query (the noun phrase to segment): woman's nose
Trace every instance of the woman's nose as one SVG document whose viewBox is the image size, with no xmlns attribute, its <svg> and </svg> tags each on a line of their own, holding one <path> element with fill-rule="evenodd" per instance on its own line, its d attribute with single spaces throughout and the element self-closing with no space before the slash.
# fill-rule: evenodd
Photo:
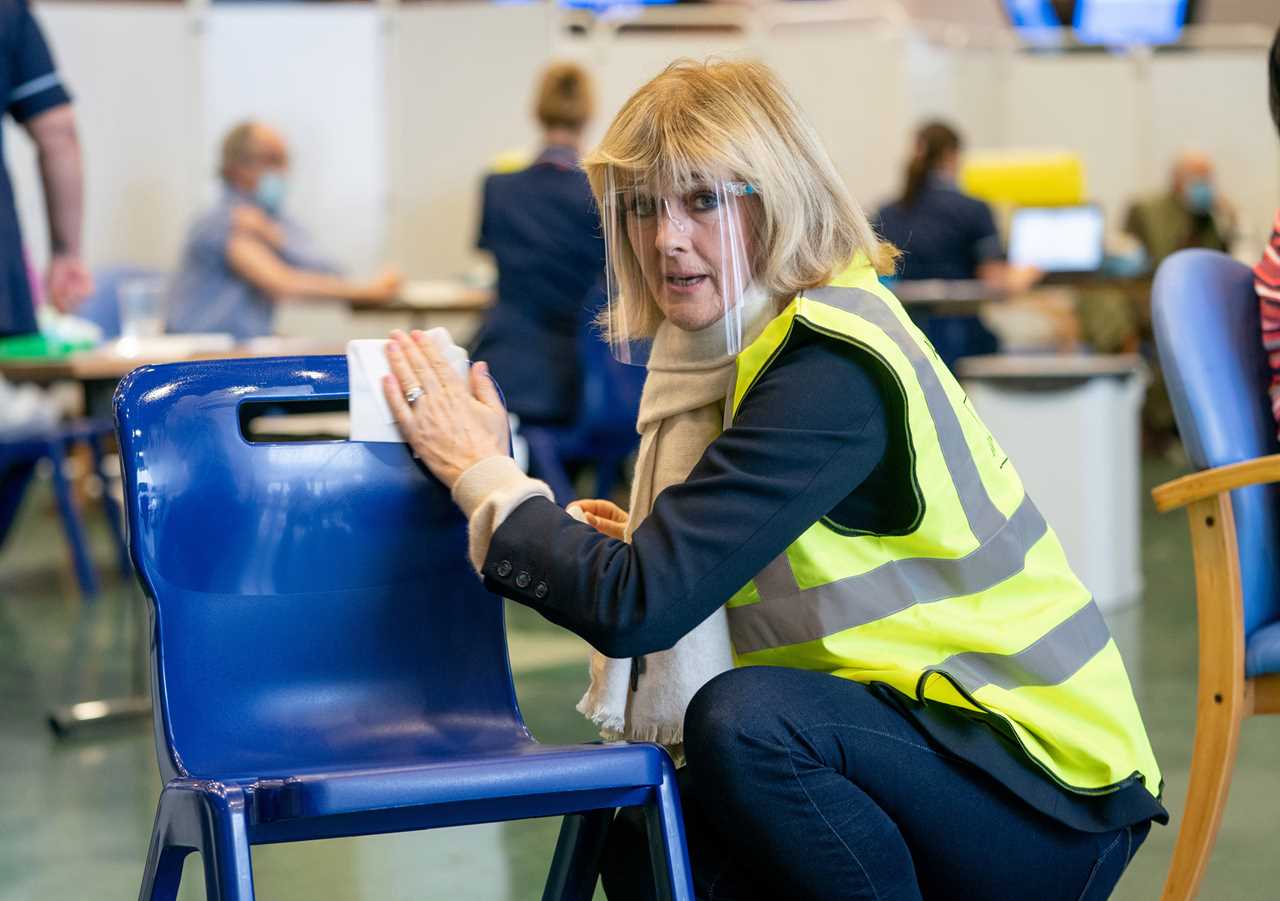
<svg viewBox="0 0 1280 901">
<path fill-rule="evenodd" d="M 655 238 L 655 245 L 658 250 L 664 253 L 670 253 L 688 248 L 688 222 L 683 215 L 683 211 L 675 207 L 668 201 L 661 200 L 657 218 L 657 230 Z"/>
</svg>

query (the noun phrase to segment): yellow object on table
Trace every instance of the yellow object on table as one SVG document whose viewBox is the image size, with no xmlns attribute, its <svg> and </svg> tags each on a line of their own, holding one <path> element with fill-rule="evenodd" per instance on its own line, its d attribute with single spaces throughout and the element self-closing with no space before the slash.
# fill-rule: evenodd
<svg viewBox="0 0 1280 901">
<path fill-rule="evenodd" d="M 1068 151 L 1004 151 L 966 154 L 959 181 L 964 192 L 994 205 L 1025 206 L 1066 206 L 1083 204 L 1086 198 L 1084 165 L 1078 155 Z"/>
</svg>

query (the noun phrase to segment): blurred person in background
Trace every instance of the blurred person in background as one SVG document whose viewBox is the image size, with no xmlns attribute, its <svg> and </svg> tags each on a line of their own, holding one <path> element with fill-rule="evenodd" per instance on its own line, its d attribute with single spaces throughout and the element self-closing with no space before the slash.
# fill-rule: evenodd
<svg viewBox="0 0 1280 901">
<path fill-rule="evenodd" d="M 1254 271 L 1256 291 L 1259 297 L 1262 340 L 1267 353 L 1271 374 L 1269 392 L 1273 415 L 1280 425 L 1280 212 L 1278 210 L 1269 243 Z M 1280 135 L 1280 28 L 1278 28 L 1269 53 L 1269 95 L 1271 116 Z"/>
<path fill-rule="evenodd" d="M 315 253 L 301 228 L 282 214 L 288 185 L 289 153 L 285 140 L 274 128 L 251 120 L 237 125 L 228 132 L 222 144 L 220 171 L 224 192 L 216 206 L 197 220 L 189 232 L 180 267 L 171 288 L 166 326 L 168 332 L 224 332 L 240 340 L 273 334 L 275 302 L 288 298 L 334 298 L 366 303 L 382 303 L 394 298 L 402 282 L 399 274 L 390 268 L 371 281 L 354 281 L 341 276 L 335 266 Z"/>
<path fill-rule="evenodd" d="M 1017 293 L 1031 287 L 1041 276 L 1035 268 L 1010 266 L 1005 260 L 994 217 L 987 203 L 963 193 L 957 183 L 963 141 L 956 129 L 943 121 L 930 121 L 917 131 L 911 157 L 907 165 L 901 197 L 879 209 L 872 223 L 881 235 L 902 252 L 897 276 L 904 280 L 980 280 L 998 294 Z M 960 357 L 996 352 L 998 339 L 973 315 L 920 317 L 919 323 L 949 367 Z"/>
<path fill-rule="evenodd" d="M 81 258 L 83 199 L 81 152 L 71 98 L 57 70 L 44 37 L 25 0 L 0 0 L 0 38 L 5 65 L 0 70 L 0 92 L 7 98 L 6 109 L 34 140 L 37 150 L 49 227 L 50 259 L 46 280 L 48 299 L 61 311 L 71 311 L 92 291 L 92 280 Z M 0 336 L 36 332 L 33 286 L 28 276 L 17 213 L 7 171 L 0 169 L 0 258 L 5 262 L 0 278 Z"/>
<path fill-rule="evenodd" d="M 1206 154 L 1197 151 L 1186 151 L 1177 158 L 1170 174 L 1169 188 L 1165 191 L 1139 199 L 1133 203 L 1126 216 L 1124 230 L 1135 237 L 1143 246 L 1149 267 L 1153 272 L 1167 256 L 1180 249 L 1195 247 L 1226 251 L 1234 237 L 1235 217 L 1233 209 L 1218 192 L 1215 184 L 1213 163 Z"/>
<path fill-rule="evenodd" d="M 503 388 L 508 408 L 526 424 L 566 424 L 576 414 L 581 380 L 577 342 L 603 296 L 604 242 L 587 178 L 578 165 L 582 136 L 594 108 L 593 86 L 587 72 L 573 63 L 556 63 L 544 70 L 535 95 L 534 112 L 542 128 L 542 150 L 533 163 L 522 171 L 490 175 L 485 179 L 478 247 L 492 254 L 497 265 L 497 300 L 473 343 L 472 357 L 486 359 Z"/>
</svg>

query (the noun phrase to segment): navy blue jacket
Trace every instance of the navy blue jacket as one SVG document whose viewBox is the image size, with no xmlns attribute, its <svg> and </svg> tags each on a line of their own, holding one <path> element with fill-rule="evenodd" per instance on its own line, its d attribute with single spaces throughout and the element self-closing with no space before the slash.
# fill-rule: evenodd
<svg viewBox="0 0 1280 901">
<path fill-rule="evenodd" d="M 577 409 L 580 380 L 577 342 L 597 308 L 602 292 L 604 249 L 599 219 L 585 176 L 569 148 L 548 147 L 531 166 L 518 172 L 492 175 L 485 180 L 479 246 L 495 255 L 498 273 L 497 298 L 471 349 L 473 358 L 487 361 L 503 390 L 509 409 L 527 422 L 570 422 Z"/>
<path fill-rule="evenodd" d="M 910 207 L 898 201 L 887 204 L 877 212 L 873 225 L 881 236 L 902 251 L 899 276 L 904 279 L 966 280 L 975 278 L 979 264 L 1001 257 L 1000 241 L 991 209 L 986 203 L 963 193 L 949 181 L 935 176 L 928 179 Z"/>
</svg>

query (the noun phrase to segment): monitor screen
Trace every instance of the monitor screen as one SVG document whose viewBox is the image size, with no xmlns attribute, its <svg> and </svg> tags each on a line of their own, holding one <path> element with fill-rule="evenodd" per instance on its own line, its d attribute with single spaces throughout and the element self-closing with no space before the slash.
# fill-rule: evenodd
<svg viewBox="0 0 1280 901">
<path fill-rule="evenodd" d="M 1098 270 L 1103 262 L 1104 248 L 1104 218 L 1101 209 L 1094 205 L 1059 207 L 1030 207 L 1015 209 L 1010 223 L 1008 260 L 1011 264 L 1035 266 L 1045 272 L 1089 272 Z"/>
<path fill-rule="evenodd" d="M 1062 21 L 1049 0 L 1005 0 L 1004 8 L 1010 24 L 1023 39 L 1033 46 L 1052 45 L 1058 42 L 1058 31 L 1062 26 Z"/>
<path fill-rule="evenodd" d="M 1077 39 L 1082 43 L 1111 46 L 1155 45 L 1176 43 L 1180 38 L 1187 15 L 1187 0 L 1078 0 L 1075 8 L 1073 24 Z"/>
</svg>

